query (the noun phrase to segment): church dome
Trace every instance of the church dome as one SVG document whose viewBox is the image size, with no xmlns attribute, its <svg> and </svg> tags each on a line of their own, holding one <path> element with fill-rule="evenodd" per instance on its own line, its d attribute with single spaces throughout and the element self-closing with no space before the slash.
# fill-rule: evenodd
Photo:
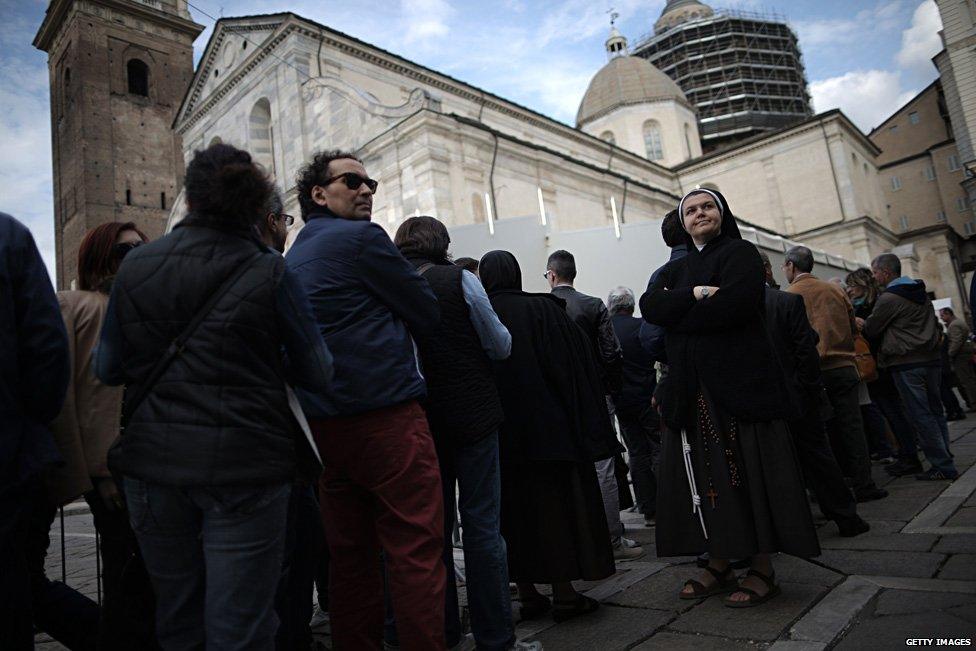
<svg viewBox="0 0 976 651">
<path fill-rule="evenodd" d="M 577 127 L 581 127 L 586 123 L 604 115 L 619 107 L 663 100 L 675 100 L 688 106 L 687 98 L 677 84 L 669 77 L 643 58 L 632 56 L 618 56 L 611 59 L 592 79 L 584 95 L 579 108 L 576 121 Z"/>
<path fill-rule="evenodd" d="M 677 25 L 702 18 L 710 17 L 715 14 L 711 8 L 698 0 L 668 0 L 666 5 L 659 19 L 655 24 L 655 33 L 661 33 Z"/>
</svg>

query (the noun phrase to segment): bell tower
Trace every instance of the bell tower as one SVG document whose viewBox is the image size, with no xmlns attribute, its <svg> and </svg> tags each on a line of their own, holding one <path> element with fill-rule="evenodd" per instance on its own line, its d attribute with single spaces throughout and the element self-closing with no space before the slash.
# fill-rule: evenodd
<svg viewBox="0 0 976 651">
<path fill-rule="evenodd" d="M 183 161 L 180 138 L 170 127 L 193 73 L 193 42 L 204 28 L 191 19 L 185 0 L 52 0 L 32 44 L 49 55 L 54 211 L 58 287 L 67 290 L 77 278 L 77 251 L 86 231 L 107 221 L 132 221 L 153 240 L 164 233 L 168 213 L 182 183 Z"/>
</svg>

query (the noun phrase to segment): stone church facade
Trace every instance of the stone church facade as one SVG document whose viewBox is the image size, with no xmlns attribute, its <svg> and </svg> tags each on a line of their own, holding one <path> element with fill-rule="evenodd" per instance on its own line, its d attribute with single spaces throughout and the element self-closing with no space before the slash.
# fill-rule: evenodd
<svg viewBox="0 0 976 651">
<path fill-rule="evenodd" d="M 56 194 L 101 191 L 102 202 L 91 202 L 92 216 L 59 223 L 59 278 L 70 278 L 69 239 L 77 243 L 85 229 L 110 218 L 173 226 L 187 210 L 178 191 L 182 167 L 194 151 L 219 141 L 249 149 L 284 192 L 288 211 L 298 215 L 293 181 L 299 168 L 318 149 L 337 148 L 356 152 L 380 184 L 374 202 L 374 219 L 392 233 L 403 219 L 420 213 L 438 217 L 480 251 L 496 247 L 495 229 L 505 223 L 543 231 L 544 242 L 558 242 L 560 233 L 599 232 L 590 259 L 614 259 L 620 237 L 645 238 L 632 250 L 659 251 L 657 223 L 684 192 L 699 185 L 716 187 L 726 194 L 737 215 L 775 257 L 796 240 L 815 247 L 825 275 L 839 275 L 898 245 L 898 235 L 891 230 L 876 163 L 880 150 L 839 111 L 829 111 L 791 126 L 702 156 L 694 112 L 678 86 L 644 59 L 629 56 L 626 39 L 613 29 L 607 43 L 608 63 L 596 73 L 580 105 L 576 129 L 503 98 L 292 13 L 220 18 L 183 96 L 178 90 L 180 76 L 188 72 L 194 27 L 175 0 L 161 12 L 183 29 L 169 28 L 168 40 L 143 38 L 130 27 L 130 42 L 147 49 L 154 41 L 172 45 L 170 60 L 151 48 L 149 53 L 169 66 L 173 83 L 166 98 L 160 85 L 147 96 L 133 97 L 115 71 L 105 83 L 120 85 L 110 101 L 111 129 L 146 123 L 140 142 L 119 139 L 105 155 L 112 184 L 90 176 L 69 178 L 58 166 L 78 165 L 79 155 L 59 158 L 60 132 L 55 131 Z M 69 21 L 53 19 L 51 9 L 37 39 L 52 52 L 52 97 L 63 72 L 55 52 L 66 48 Z M 966 305 L 957 275 L 925 279 L 931 290 L 958 305 Z M 54 1 L 81 16 L 81 7 L 134 5 L 120 0 Z M 649 255 L 628 283 L 639 287 L 646 272 L 664 262 L 665 252 Z M 172 131 L 162 128 L 164 118 L 172 120 Z M 175 146 L 183 158 L 169 156 Z"/>
</svg>

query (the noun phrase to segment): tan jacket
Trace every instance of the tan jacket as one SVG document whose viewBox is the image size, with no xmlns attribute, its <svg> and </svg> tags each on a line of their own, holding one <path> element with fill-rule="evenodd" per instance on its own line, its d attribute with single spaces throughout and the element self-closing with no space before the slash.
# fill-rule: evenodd
<svg viewBox="0 0 976 651">
<path fill-rule="evenodd" d="M 52 424 L 56 444 L 65 461 L 64 465 L 51 470 L 46 480 L 52 503 L 59 505 L 69 502 L 93 488 L 91 478 L 110 476 L 107 466 L 107 452 L 119 433 L 123 388 L 102 385 L 93 374 L 92 353 L 97 343 L 108 305 L 108 295 L 93 291 L 62 291 L 57 295 L 68 335 L 71 363 L 71 378 L 62 411 Z"/>
<path fill-rule="evenodd" d="M 969 356 L 973 354 L 973 346 L 969 339 L 970 331 L 965 322 L 960 318 L 956 318 L 947 326 L 948 346 L 948 351 L 950 358 L 955 358 L 958 356 Z"/>
<path fill-rule="evenodd" d="M 852 304 L 844 291 L 835 284 L 820 280 L 812 275 L 806 275 L 794 281 L 786 291 L 803 296 L 806 312 L 811 325 L 820 337 L 818 347 L 821 363 L 821 369 L 826 370 L 855 365 L 854 336 L 857 331 Z"/>
</svg>

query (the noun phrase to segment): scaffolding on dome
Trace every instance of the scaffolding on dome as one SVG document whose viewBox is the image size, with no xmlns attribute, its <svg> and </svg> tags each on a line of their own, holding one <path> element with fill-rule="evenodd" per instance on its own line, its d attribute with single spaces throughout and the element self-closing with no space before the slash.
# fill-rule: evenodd
<svg viewBox="0 0 976 651">
<path fill-rule="evenodd" d="M 776 14 L 722 9 L 710 17 L 685 22 L 641 38 L 633 49 L 633 55 L 645 58 L 677 83 L 697 110 L 703 151 L 707 153 L 759 134 L 788 126 L 812 115 L 804 68 L 796 36 L 783 17 Z"/>
</svg>

